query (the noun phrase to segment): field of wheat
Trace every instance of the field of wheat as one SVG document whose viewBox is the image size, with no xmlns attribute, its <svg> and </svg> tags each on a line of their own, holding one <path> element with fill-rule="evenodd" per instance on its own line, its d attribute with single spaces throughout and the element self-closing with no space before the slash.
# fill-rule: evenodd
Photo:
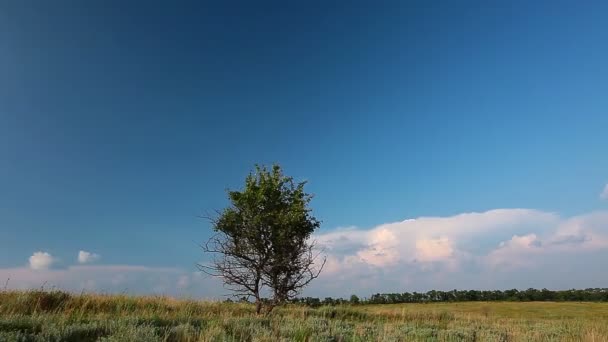
<svg viewBox="0 0 608 342">
<path fill-rule="evenodd" d="M 135 297 L 122 295 L 73 294 L 56 291 L 0 291 L 0 341 L 242 341 L 608 341 L 608 303 L 563 303 L 541 302 L 519 303 L 500 302 L 486 303 L 481 302 L 343 306 L 312 308 L 294 305 L 279 307 L 269 315 L 256 316 L 252 305 L 244 303 L 206 302 L 165 297 Z"/>
</svg>

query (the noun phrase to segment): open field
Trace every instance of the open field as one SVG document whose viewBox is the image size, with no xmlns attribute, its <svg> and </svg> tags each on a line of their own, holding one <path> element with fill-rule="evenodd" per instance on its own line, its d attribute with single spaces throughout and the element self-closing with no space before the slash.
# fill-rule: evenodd
<svg viewBox="0 0 608 342">
<path fill-rule="evenodd" d="M 478 302 L 423 304 L 370 305 L 311 308 L 300 306 L 279 307 L 269 316 L 255 316 L 252 305 L 236 303 L 201 302 L 160 297 L 136 297 L 87 294 L 71 295 L 60 292 L 6 292 L 0 292 L 0 341 L 310 341 L 608 341 L 608 303 L 563 303 L 541 302 L 518 303 L 500 302 L 488 303 Z"/>
</svg>

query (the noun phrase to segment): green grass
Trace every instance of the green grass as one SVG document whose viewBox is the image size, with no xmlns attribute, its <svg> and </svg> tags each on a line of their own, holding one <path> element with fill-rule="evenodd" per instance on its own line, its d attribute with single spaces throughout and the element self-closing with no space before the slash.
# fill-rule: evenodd
<svg viewBox="0 0 608 342">
<path fill-rule="evenodd" d="M 270 316 L 256 316 L 252 305 L 237 303 L 203 302 L 162 297 L 133 297 L 121 295 L 71 294 L 56 291 L 52 292 L 36 291 L 22 292 L 0 291 L 0 341 L 310 341 L 608 341 L 608 303 L 565 303 L 535 302 L 523 303 L 499 302 L 485 303 L 481 302 L 320 307 L 316 309 L 299 306 L 278 307 Z"/>
</svg>

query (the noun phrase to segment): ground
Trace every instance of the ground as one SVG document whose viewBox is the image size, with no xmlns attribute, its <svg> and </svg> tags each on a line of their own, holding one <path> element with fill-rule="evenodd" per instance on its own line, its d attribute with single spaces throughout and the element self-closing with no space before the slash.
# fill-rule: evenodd
<svg viewBox="0 0 608 342">
<path fill-rule="evenodd" d="M 279 307 L 270 316 L 255 316 L 252 305 L 236 303 L 206 302 L 159 297 L 132 297 L 123 295 L 73 294 L 37 291 L 22 292 L 0 291 L 0 341 L 310 341 L 608 341 L 608 303 L 568 303 L 534 302 L 523 303 L 493 302 L 375 305 L 324 307 L 314 309 L 300 306 Z"/>
</svg>

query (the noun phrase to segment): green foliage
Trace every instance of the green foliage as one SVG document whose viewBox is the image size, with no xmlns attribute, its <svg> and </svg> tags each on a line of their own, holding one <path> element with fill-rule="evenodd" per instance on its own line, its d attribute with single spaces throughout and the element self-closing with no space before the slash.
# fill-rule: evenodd
<svg viewBox="0 0 608 342">
<path fill-rule="evenodd" d="M 385 304 L 418 303 L 463 302 L 477 301 L 482 302 L 502 301 L 515 302 L 549 301 L 564 302 L 608 302 L 608 288 L 596 288 L 561 290 L 554 291 L 546 289 L 539 290 L 531 288 L 520 291 L 516 289 L 502 291 L 498 290 L 487 291 L 473 290 L 462 290 L 442 291 L 432 290 L 425 293 L 412 292 L 396 293 L 374 294 L 367 299 L 361 299 L 355 295 L 351 295 L 350 299 L 336 298 L 327 297 L 323 299 L 311 297 L 296 298 L 292 299 L 292 303 L 303 304 L 312 307 L 328 306 L 350 304 L 354 305 L 361 304 Z"/>
<path fill-rule="evenodd" d="M 256 166 L 256 172 L 248 175 L 245 181 L 245 188 L 241 191 L 229 191 L 228 196 L 232 205 L 222 212 L 213 229 L 224 234 L 235 240 L 240 248 L 253 248 L 258 249 L 260 253 L 269 248 L 274 251 L 284 253 L 289 247 L 298 246 L 308 238 L 320 224 L 312 215 L 308 205 L 312 197 L 304 191 L 305 182 L 295 183 L 292 177 L 284 176 L 279 165 L 274 165 L 270 171 L 261 166 Z"/>
<path fill-rule="evenodd" d="M 294 183 L 293 178 L 284 175 L 279 165 L 274 165 L 270 170 L 262 166 L 256 166 L 256 171 L 247 176 L 243 190 L 228 192 L 230 206 L 219 212 L 219 218 L 212 219 L 214 232 L 218 233 L 204 246 L 204 250 L 216 255 L 211 264 L 200 268 L 209 274 L 222 278 L 225 284 L 239 296 L 253 296 L 260 306 L 264 302 L 261 296 L 262 288 L 267 287 L 272 293 L 272 301 L 266 302 L 270 308 L 296 296 L 308 283 L 317 277 L 324 263 L 319 268 L 315 263 L 317 256 L 314 251 L 314 243 L 310 239 L 314 231 L 320 226 L 320 222 L 313 216 L 309 207 L 312 196 L 304 191 L 305 182 Z"/>
<path fill-rule="evenodd" d="M 422 303 L 435 302 L 452 302 L 475 301 L 517 301 L 521 302 L 534 301 L 608 301 L 608 289 L 604 288 L 590 288 L 582 290 L 561 290 L 553 291 L 546 289 L 539 290 L 530 288 L 529 289 L 520 291 L 516 289 L 502 291 L 498 290 L 486 291 L 475 290 L 429 291 L 425 293 L 419 293 L 415 292 L 376 294 L 371 296 L 367 303 L 372 304 Z"/>
</svg>

